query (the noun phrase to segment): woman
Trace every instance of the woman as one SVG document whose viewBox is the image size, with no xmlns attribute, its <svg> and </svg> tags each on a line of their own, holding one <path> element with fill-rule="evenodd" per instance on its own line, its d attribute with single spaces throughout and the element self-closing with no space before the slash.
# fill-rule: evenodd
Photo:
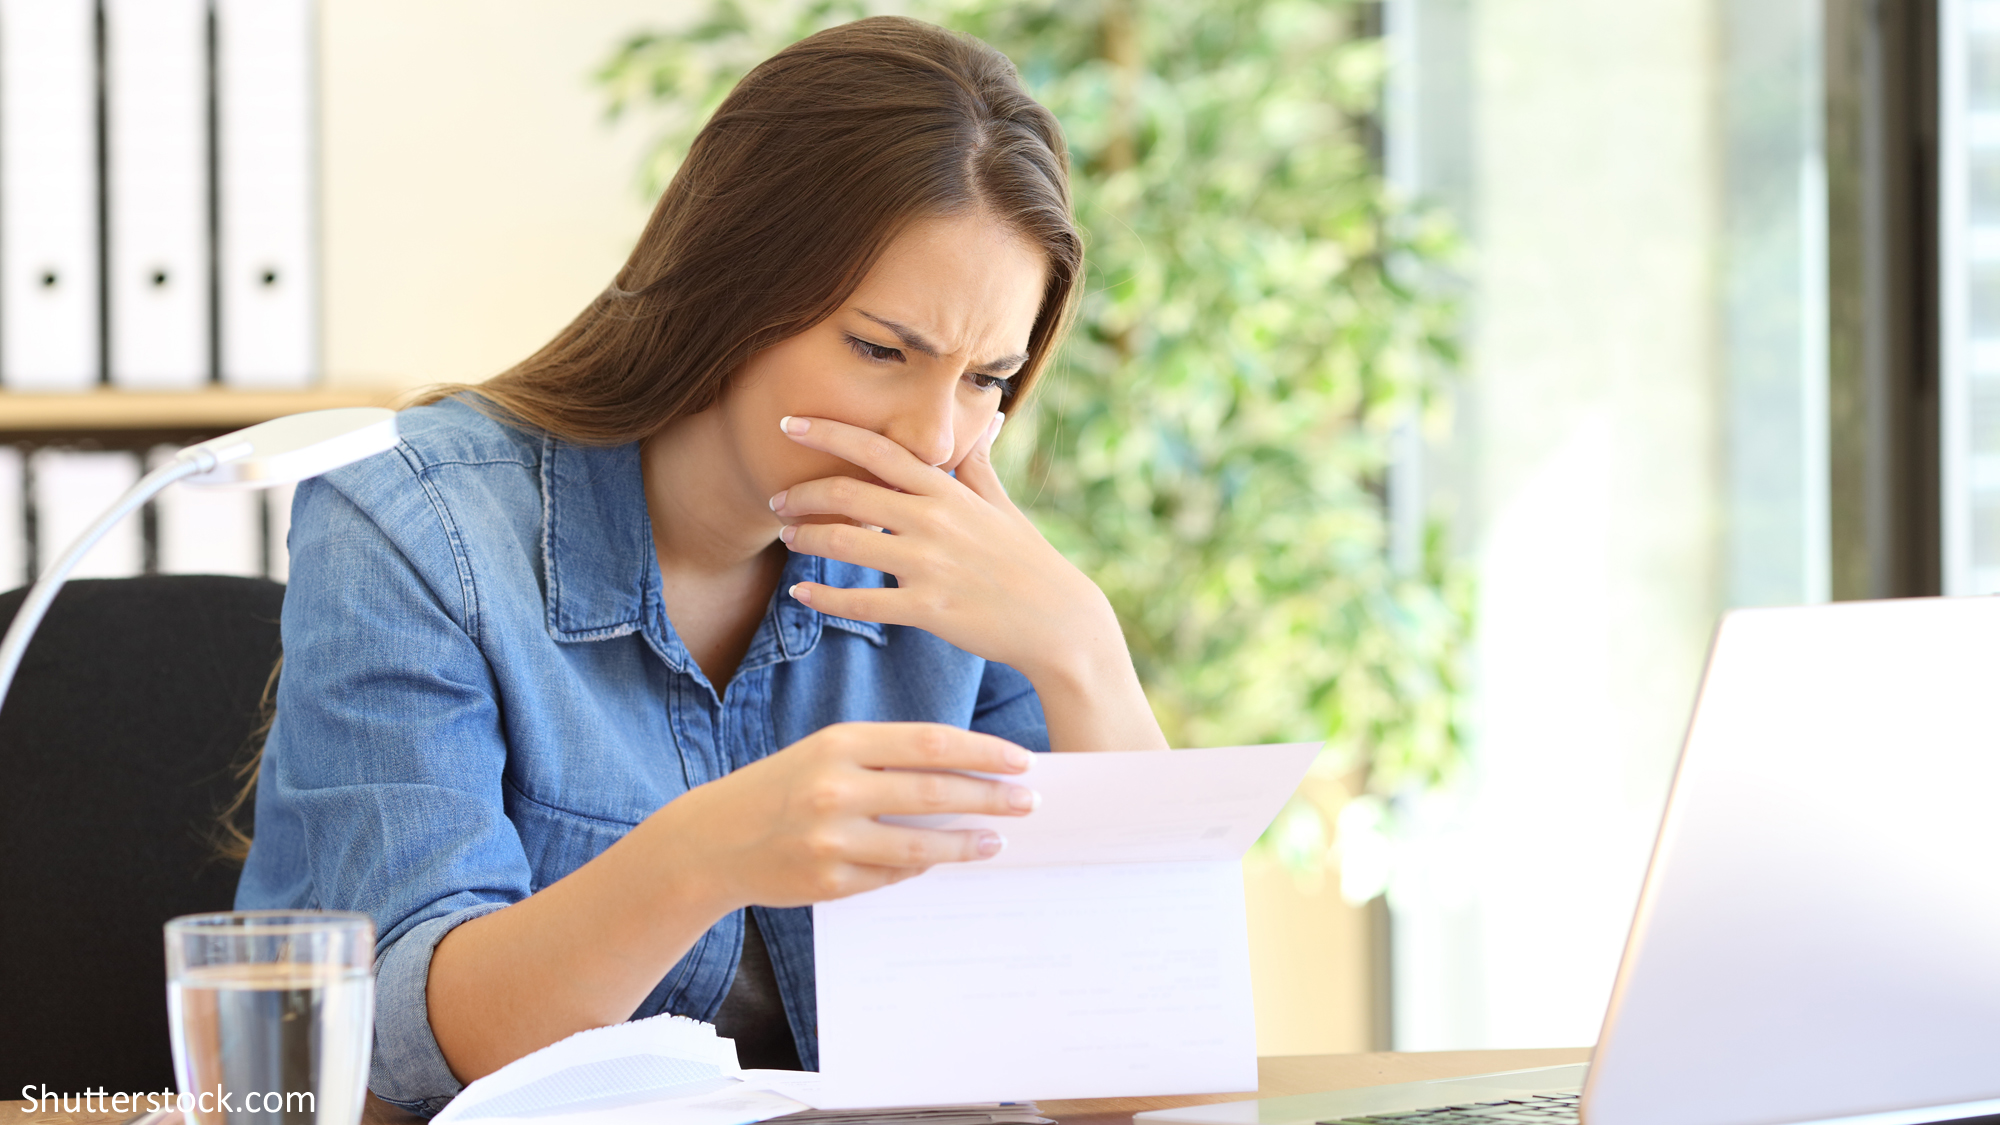
<svg viewBox="0 0 2000 1125">
<path fill-rule="evenodd" d="M 400 448 L 302 487 L 295 505 L 278 708 L 258 786 L 255 838 L 237 904 L 364 909 L 378 922 L 378 1007 L 373 1089 L 396 1104 L 431 1114 L 468 1082 L 574 1031 L 665 1011 L 718 1021 L 751 1065 L 816 1066 L 809 905 L 999 851 L 998 835 L 885 826 L 880 814 L 1031 811 L 1036 796 L 1022 786 L 937 771 L 1022 772 L 1035 751 L 1163 747 L 1107 600 L 1008 501 L 988 457 L 1009 401 L 1025 394 L 1055 347 L 1082 268 L 1058 126 L 990 47 L 915 21 L 881 17 L 830 30 L 786 49 L 746 77 L 703 130 L 614 285 L 542 351 L 496 379 L 404 413 Z"/>
</svg>

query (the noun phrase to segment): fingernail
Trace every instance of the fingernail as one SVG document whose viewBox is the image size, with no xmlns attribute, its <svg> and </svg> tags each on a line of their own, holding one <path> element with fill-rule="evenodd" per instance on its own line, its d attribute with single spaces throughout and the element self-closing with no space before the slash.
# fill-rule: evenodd
<svg viewBox="0 0 2000 1125">
<path fill-rule="evenodd" d="M 1033 763 L 1033 756 L 1031 752 L 1018 747 L 1010 747 L 1006 750 L 1005 759 L 1007 764 L 1018 769 L 1026 769 Z"/>
<path fill-rule="evenodd" d="M 788 495 L 788 490 L 784 490 L 776 494 L 769 499 L 768 504 L 770 510 L 777 511 L 782 508 Z"/>
<path fill-rule="evenodd" d="M 1011 787 L 1007 797 L 1009 806 L 1018 811 L 1026 812 L 1034 810 L 1039 804 L 1039 794 L 1034 790 L 1023 787 Z"/>
<path fill-rule="evenodd" d="M 788 593 L 796 600 L 803 604 L 811 605 L 809 593 L 802 582 L 789 587 Z"/>
<path fill-rule="evenodd" d="M 782 432 L 795 435 L 807 433 L 810 425 L 809 419 L 790 416 L 786 416 L 780 419 L 780 428 Z"/>
<path fill-rule="evenodd" d="M 1004 848 L 1006 842 L 1004 836 L 994 832 L 982 832 L 975 845 L 977 853 L 981 858 L 990 858 L 1000 853 Z"/>
<path fill-rule="evenodd" d="M 793 540 L 796 534 L 796 528 L 792 525 L 782 526 L 778 534 L 780 539 L 789 545 Z"/>
</svg>

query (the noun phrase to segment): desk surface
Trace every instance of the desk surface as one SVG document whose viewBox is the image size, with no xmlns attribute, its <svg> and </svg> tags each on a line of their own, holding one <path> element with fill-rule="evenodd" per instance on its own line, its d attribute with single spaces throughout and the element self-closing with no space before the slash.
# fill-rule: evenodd
<svg viewBox="0 0 2000 1125">
<path fill-rule="evenodd" d="M 1364 1054 L 1274 1057 L 1259 1059 L 1260 1097 L 1275 1097 L 1373 1085 L 1405 1082 L 1587 1061 L 1587 1048 L 1553 1048 L 1549 1049 Z M 1244 1094 L 1200 1096 L 1105 1099 L 1041 1102 L 1043 1113 L 1068 1125 L 1126 1125 L 1133 1113 L 1151 1109 L 1236 1100 Z M 28 1102 L 0 1102 L 0 1122 L 9 1125 L 120 1125 L 130 1114 L 22 1114 Z M 371 1097 L 363 1125 L 404 1125 L 421 1120 L 387 1106 Z"/>
</svg>

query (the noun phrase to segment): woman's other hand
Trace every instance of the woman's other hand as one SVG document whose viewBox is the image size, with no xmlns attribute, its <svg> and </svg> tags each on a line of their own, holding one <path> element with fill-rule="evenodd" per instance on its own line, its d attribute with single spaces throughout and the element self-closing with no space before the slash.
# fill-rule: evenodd
<svg viewBox="0 0 2000 1125">
<path fill-rule="evenodd" d="M 1012 502 L 991 465 L 990 450 L 1005 416 L 997 415 L 951 476 L 881 434 L 826 418 L 785 418 L 780 427 L 798 444 L 843 458 L 883 483 L 836 475 L 801 483 L 772 498 L 771 508 L 786 524 L 780 534 L 792 550 L 880 570 L 897 577 L 896 588 L 846 589 L 814 583 L 798 583 L 789 594 L 811 607 L 834 616 L 922 628 L 975 655 L 1012 666 L 1037 683 L 1105 658 L 1129 664 L 1117 618 L 1098 587 L 1054 548 Z M 799 522 L 829 516 L 852 522 Z"/>
<path fill-rule="evenodd" d="M 840 723 L 823 729 L 778 752 L 689 792 L 662 808 L 632 835 L 642 838 L 658 831 L 677 879 L 698 881 L 697 893 L 716 915 L 747 905 L 798 906 L 859 893 L 917 875 L 937 863 L 985 860 L 1000 853 L 1005 841 L 991 829 L 935 830 L 880 823 L 877 816 L 954 814 L 1025 815 L 1035 807 L 1038 796 L 1027 787 L 951 771 L 1007 775 L 1025 772 L 1033 759 L 1028 751 L 999 738 L 938 723 Z"/>
</svg>

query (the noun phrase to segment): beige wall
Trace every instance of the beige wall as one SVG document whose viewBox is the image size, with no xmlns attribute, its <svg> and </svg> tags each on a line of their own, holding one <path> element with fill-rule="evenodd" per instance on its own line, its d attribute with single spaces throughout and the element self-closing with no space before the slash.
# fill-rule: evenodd
<svg viewBox="0 0 2000 1125">
<path fill-rule="evenodd" d="M 1255 851 L 1243 861 L 1259 1056 L 1278 1056 L 1359 1052 L 1373 1050 L 1371 1018 L 1371 956 L 1368 913 L 1343 901 L 1337 867 L 1311 874 L 1288 870 L 1271 852 Z"/>
<path fill-rule="evenodd" d="M 640 27 L 681 19 L 699 8 L 688 0 L 325 0 L 321 12 L 323 311 L 326 382 L 333 387 L 480 379 L 513 364 L 549 338 L 608 283 L 642 226 L 648 208 L 635 187 L 635 168 L 646 138 L 644 124 L 606 125 L 589 76 L 623 34 Z"/>
</svg>

